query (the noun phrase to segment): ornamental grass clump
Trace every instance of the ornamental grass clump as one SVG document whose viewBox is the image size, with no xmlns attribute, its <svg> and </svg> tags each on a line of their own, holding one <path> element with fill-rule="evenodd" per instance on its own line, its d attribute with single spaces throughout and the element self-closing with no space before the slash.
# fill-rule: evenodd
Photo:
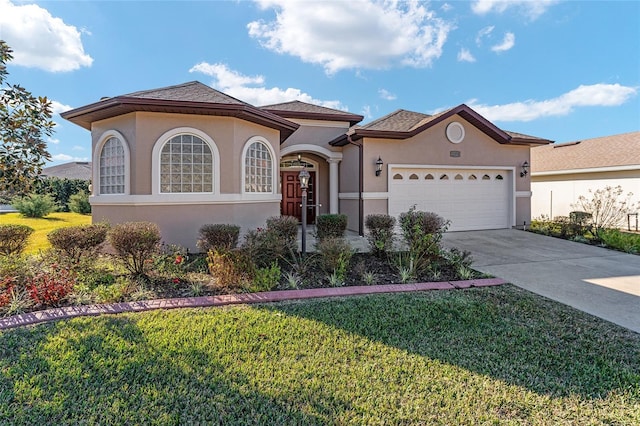
<svg viewBox="0 0 640 426">
<path fill-rule="evenodd" d="M 199 230 L 199 237 L 197 243 L 198 248 L 203 252 L 207 252 L 210 250 L 231 250 L 237 247 L 240 230 L 240 226 L 229 224 L 205 224 Z"/>
<path fill-rule="evenodd" d="M 94 224 L 92 225 L 84 225 L 59 228 L 49 233 L 46 237 L 54 248 L 66 256 L 69 261 L 74 264 L 78 264 L 82 258 L 87 258 L 95 255 L 98 248 L 105 240 L 110 226 L 103 224 Z"/>
<path fill-rule="evenodd" d="M 148 261 L 152 261 L 152 256 L 159 251 L 161 237 L 159 229 L 156 224 L 149 222 L 125 222 L 115 226 L 108 232 L 108 240 L 116 252 L 116 256 L 123 262 L 126 269 L 134 275 L 145 275 Z"/>
<path fill-rule="evenodd" d="M 25 225 L 19 225 L 9 224 L 7 225 L 0 225 L 0 255 L 18 255 L 22 253 L 27 245 L 29 236 L 34 232 L 34 229 Z"/>
</svg>

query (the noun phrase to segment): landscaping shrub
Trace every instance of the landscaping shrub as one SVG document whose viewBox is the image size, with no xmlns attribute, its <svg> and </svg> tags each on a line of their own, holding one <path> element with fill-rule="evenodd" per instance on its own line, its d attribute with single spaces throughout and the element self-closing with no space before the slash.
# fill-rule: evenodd
<svg viewBox="0 0 640 426">
<path fill-rule="evenodd" d="M 297 250 L 295 243 L 291 241 L 290 237 L 282 234 L 279 229 L 266 228 L 257 228 L 259 229 L 249 231 L 245 234 L 244 241 L 241 248 L 250 259 L 254 262 L 257 267 L 262 268 L 269 266 L 275 261 L 287 260 L 293 257 Z"/>
<path fill-rule="evenodd" d="M 75 275 L 67 269 L 61 268 L 54 264 L 49 271 L 43 271 L 38 273 L 33 277 L 27 281 L 26 288 L 30 297 L 37 305 L 46 306 L 58 306 L 73 289 L 76 282 Z"/>
<path fill-rule="evenodd" d="M 203 252 L 207 252 L 210 250 L 230 250 L 236 248 L 240 231 L 240 227 L 236 225 L 226 224 L 206 224 L 201 227 L 199 231 L 199 237 L 197 243 L 198 248 Z"/>
<path fill-rule="evenodd" d="M 293 251 L 297 251 L 297 245 L 296 243 L 298 231 L 298 221 L 296 217 L 290 216 L 276 216 L 268 218 L 266 222 L 268 230 L 273 232 L 285 242 Z"/>
<path fill-rule="evenodd" d="M 69 199 L 68 206 L 68 210 L 75 213 L 84 214 L 91 214 L 91 206 L 89 202 L 89 196 L 83 189 L 77 193 L 72 195 Z"/>
<path fill-rule="evenodd" d="M 8 255 L 21 254 L 27 245 L 29 236 L 34 232 L 34 229 L 25 225 L 19 225 L 10 224 L 6 225 L 0 225 L 0 255 Z"/>
<path fill-rule="evenodd" d="M 440 256 L 440 244 L 443 234 L 451 223 L 435 213 L 431 212 L 416 211 L 414 206 L 408 211 L 400 214 L 399 219 L 404 239 L 408 247 L 411 256 L 416 263 L 418 271 L 421 272 L 428 267 L 432 260 Z"/>
<path fill-rule="evenodd" d="M 343 237 L 347 226 L 347 216 L 344 214 L 322 214 L 317 217 L 316 222 L 316 237 L 318 240 L 322 240 L 326 238 L 338 238 Z"/>
<path fill-rule="evenodd" d="M 56 204 L 52 197 L 48 195 L 31 194 L 27 196 L 18 198 L 13 201 L 12 206 L 25 217 L 36 218 L 41 218 L 56 210 Z"/>
<path fill-rule="evenodd" d="M 252 283 L 250 287 L 250 291 L 255 292 L 269 291 L 274 289 L 278 286 L 281 275 L 281 269 L 277 262 L 273 262 L 269 267 L 260 268 L 256 269 Z"/>
<path fill-rule="evenodd" d="M 631 202 L 632 192 L 623 197 L 623 190 L 621 186 L 614 187 L 606 186 L 605 188 L 594 191 L 590 190 L 588 196 L 581 195 L 576 203 L 571 206 L 576 209 L 587 213 L 591 215 L 590 219 L 594 228 L 594 232 L 600 237 L 600 232 L 605 229 L 618 228 L 626 219 L 628 213 L 635 213 L 639 207 Z"/>
<path fill-rule="evenodd" d="M 95 254 L 99 245 L 105 241 L 108 230 L 108 225 L 104 224 L 95 224 L 93 225 L 87 225 L 59 228 L 49 233 L 47 238 L 53 247 L 63 253 L 71 263 L 78 264 L 82 257 L 89 257 Z"/>
<path fill-rule="evenodd" d="M 82 191 L 88 194 L 90 182 L 88 180 L 78 179 L 73 179 L 53 177 L 48 177 L 37 181 L 35 188 L 35 193 L 43 195 L 50 195 L 54 200 L 60 211 L 69 212 L 67 211 L 72 211 L 69 204 L 72 196 Z"/>
<path fill-rule="evenodd" d="M 182 280 L 185 278 L 189 265 L 190 258 L 188 250 L 178 245 L 165 245 L 163 244 L 160 250 L 152 256 L 153 262 L 153 271 L 168 278 Z"/>
<path fill-rule="evenodd" d="M 345 280 L 347 271 L 353 254 L 353 251 L 349 243 L 343 238 L 326 238 L 317 243 L 317 249 L 319 258 L 319 262 L 321 266 L 327 273 L 335 275 L 335 279 L 342 282 Z"/>
<path fill-rule="evenodd" d="M 253 279 L 255 268 L 253 263 L 243 250 L 219 251 L 221 250 L 210 250 L 208 253 L 208 262 L 209 270 L 218 287 L 223 288 L 246 288 Z"/>
<path fill-rule="evenodd" d="M 156 224 L 148 222 L 126 222 L 115 226 L 108 232 L 108 239 L 115 251 L 117 255 L 123 262 L 128 271 L 135 275 L 144 275 L 146 270 L 147 260 L 151 261 L 151 256 L 158 251 L 161 237 L 158 226 Z"/>
<path fill-rule="evenodd" d="M 640 235 L 622 232 L 616 229 L 601 230 L 600 236 L 601 240 L 606 246 L 616 250 L 618 250 L 633 254 L 640 254 Z"/>
<path fill-rule="evenodd" d="M 370 250 L 373 254 L 378 255 L 385 254 L 393 249 L 395 218 L 385 214 L 371 214 L 366 217 L 365 222 L 365 227 L 368 229 L 367 238 Z"/>
</svg>

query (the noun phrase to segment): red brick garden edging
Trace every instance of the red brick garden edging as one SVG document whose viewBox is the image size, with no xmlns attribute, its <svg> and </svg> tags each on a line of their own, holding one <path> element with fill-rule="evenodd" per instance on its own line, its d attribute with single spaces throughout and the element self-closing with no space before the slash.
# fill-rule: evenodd
<svg viewBox="0 0 640 426">
<path fill-rule="evenodd" d="M 461 288 L 493 286 L 507 283 L 499 278 L 489 278 L 464 281 L 434 282 L 407 284 L 397 284 L 308 289 L 302 290 L 290 290 L 209 296 L 152 300 L 146 301 L 63 307 L 27 313 L 0 319 L 0 330 L 82 316 L 90 316 L 106 314 L 115 314 L 127 312 L 138 312 L 159 309 L 165 309 L 222 306 L 233 304 L 248 304 L 274 302 L 287 300 L 385 293 L 391 293 L 436 290 L 448 290 Z"/>
</svg>

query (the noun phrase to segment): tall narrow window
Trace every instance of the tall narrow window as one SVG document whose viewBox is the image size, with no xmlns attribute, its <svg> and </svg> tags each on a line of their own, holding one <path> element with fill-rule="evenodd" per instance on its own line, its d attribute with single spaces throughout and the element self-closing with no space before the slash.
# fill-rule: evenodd
<svg viewBox="0 0 640 426">
<path fill-rule="evenodd" d="M 125 194 L 125 154 L 122 142 L 117 137 L 110 137 L 103 145 L 100 153 L 99 168 L 99 190 L 101 195 L 106 194 Z"/>
<path fill-rule="evenodd" d="M 248 148 L 245 155 L 245 192 L 250 193 L 269 193 L 273 192 L 273 163 L 271 154 L 267 146 L 261 142 L 253 142 Z"/>
<path fill-rule="evenodd" d="M 197 136 L 190 134 L 181 134 L 173 137 L 163 145 L 160 155 L 160 193 L 213 193 L 213 157 L 210 146 Z"/>
</svg>

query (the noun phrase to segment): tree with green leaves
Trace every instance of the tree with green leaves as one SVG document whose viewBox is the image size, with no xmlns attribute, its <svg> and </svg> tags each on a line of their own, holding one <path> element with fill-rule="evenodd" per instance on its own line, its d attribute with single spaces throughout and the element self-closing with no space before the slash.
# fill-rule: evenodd
<svg viewBox="0 0 640 426">
<path fill-rule="evenodd" d="M 36 97 L 24 88 L 17 84 L 12 85 L 6 82 L 8 74 L 6 64 L 13 59 L 11 48 L 4 41 L 0 39 L 0 192 L 10 196 L 28 193 L 32 189 L 32 185 L 37 179 L 46 161 L 51 159 L 44 137 L 52 135 L 55 124 L 52 120 L 52 104 L 46 97 Z"/>
</svg>

